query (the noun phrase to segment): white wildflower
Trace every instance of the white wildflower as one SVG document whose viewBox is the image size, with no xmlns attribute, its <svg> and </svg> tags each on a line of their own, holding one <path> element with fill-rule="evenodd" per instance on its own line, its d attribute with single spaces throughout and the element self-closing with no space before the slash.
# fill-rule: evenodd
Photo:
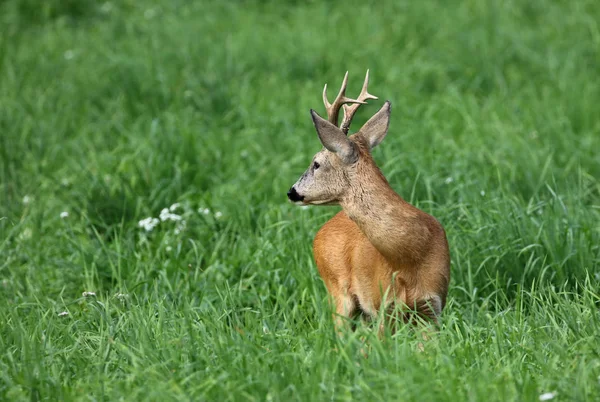
<svg viewBox="0 0 600 402">
<path fill-rule="evenodd" d="M 96 297 L 96 293 L 94 292 L 88 291 L 84 291 L 82 294 L 83 297 Z"/>
<path fill-rule="evenodd" d="M 444 182 L 446 183 L 444 184 L 449 184 L 453 182 L 455 180 L 451 177 L 447 177 Z"/>
<path fill-rule="evenodd" d="M 180 221 L 182 220 L 182 216 L 181 215 L 173 214 L 171 213 L 169 216 L 169 220 L 176 221 Z"/>
<path fill-rule="evenodd" d="M 172 204 L 169 208 L 170 211 L 172 212 L 179 208 L 180 207 L 180 203 L 176 203 Z"/>
<path fill-rule="evenodd" d="M 73 59 L 75 54 L 73 50 L 68 50 L 64 52 L 64 56 L 65 60 L 69 60 Z"/>
<path fill-rule="evenodd" d="M 160 216 L 160 220 L 163 221 L 171 220 L 172 221 L 178 221 L 182 219 L 183 218 L 179 215 L 171 213 L 168 208 L 165 208 L 161 210 Z"/>
<path fill-rule="evenodd" d="M 172 247 L 171 246 L 167 246 L 166 249 L 167 253 L 168 252 L 172 251 Z"/>
<path fill-rule="evenodd" d="M 32 199 L 29 195 L 25 195 L 23 198 L 22 203 L 25 205 L 31 204 L 30 203 Z"/>
<path fill-rule="evenodd" d="M 222 212 L 218 211 L 217 210 L 214 215 L 216 219 L 218 219 L 222 217 L 223 216 Z"/>
<path fill-rule="evenodd" d="M 60 213 L 60 217 L 61 219 L 65 219 L 69 216 L 69 212 L 65 211 L 64 211 Z"/>
<path fill-rule="evenodd" d="M 482 197 L 486 195 L 486 192 L 483 190 L 481 190 L 480 194 Z"/>
<path fill-rule="evenodd" d="M 144 228 L 147 232 L 151 231 L 158 225 L 160 221 L 157 218 L 149 217 L 138 222 L 138 226 Z"/>
<path fill-rule="evenodd" d="M 547 401 L 552 399 L 556 397 L 557 393 L 558 392 L 548 392 L 540 395 L 539 398 L 540 401 Z"/>
<path fill-rule="evenodd" d="M 58 313 L 58 316 L 61 317 L 68 316 L 69 314 L 69 312 L 65 311 Z"/>
</svg>

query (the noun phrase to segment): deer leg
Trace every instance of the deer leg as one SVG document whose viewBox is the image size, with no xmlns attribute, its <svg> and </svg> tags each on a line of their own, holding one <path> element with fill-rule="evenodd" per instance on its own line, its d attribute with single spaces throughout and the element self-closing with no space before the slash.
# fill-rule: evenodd
<svg viewBox="0 0 600 402">
<path fill-rule="evenodd" d="M 418 314 L 423 318 L 432 321 L 436 326 L 438 323 L 438 319 L 441 313 L 442 307 L 442 303 L 440 297 L 436 295 L 416 301 L 416 309 Z"/>
<path fill-rule="evenodd" d="M 385 294 L 383 302 L 384 316 L 379 329 L 379 335 L 381 336 L 385 331 L 385 325 L 389 328 L 392 334 L 396 333 L 397 327 L 404 316 L 403 312 L 406 308 L 406 300 L 407 296 L 406 291 L 406 284 L 400 277 L 395 274 L 392 277 L 392 283 L 390 289 Z"/>
<path fill-rule="evenodd" d="M 356 298 L 346 292 L 341 292 L 341 291 L 334 295 L 335 307 L 335 312 L 333 315 L 333 317 L 336 329 L 339 332 L 343 330 L 347 325 L 348 319 L 352 318 L 355 314 L 357 310 L 357 303 Z"/>
</svg>

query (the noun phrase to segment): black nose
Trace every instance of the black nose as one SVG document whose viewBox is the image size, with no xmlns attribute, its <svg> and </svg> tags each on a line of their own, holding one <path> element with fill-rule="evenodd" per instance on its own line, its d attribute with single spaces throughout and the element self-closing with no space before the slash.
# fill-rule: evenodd
<svg viewBox="0 0 600 402">
<path fill-rule="evenodd" d="M 292 187 L 287 193 L 287 195 L 290 201 L 295 202 L 303 201 L 304 200 L 304 196 L 301 196 L 299 195 L 294 187 Z"/>
</svg>

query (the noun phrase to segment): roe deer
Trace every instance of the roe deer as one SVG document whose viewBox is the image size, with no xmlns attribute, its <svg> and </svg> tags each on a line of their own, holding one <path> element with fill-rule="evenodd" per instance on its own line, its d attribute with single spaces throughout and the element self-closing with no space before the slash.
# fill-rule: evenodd
<svg viewBox="0 0 600 402">
<path fill-rule="evenodd" d="M 297 204 L 312 205 L 340 205 L 343 209 L 324 225 L 316 234 L 313 245 L 314 258 L 320 274 L 335 304 L 335 322 L 338 329 L 345 318 L 361 312 L 370 318 L 375 318 L 381 309 L 386 312 L 396 304 L 413 309 L 420 315 L 437 322 L 446 300 L 450 278 L 450 257 L 445 231 L 435 218 L 408 203 L 392 189 L 371 156 L 371 150 L 383 140 L 388 130 L 391 108 L 389 101 L 354 134 L 347 137 L 351 121 L 358 107 L 368 99 L 378 99 L 367 92 L 369 76 L 368 70 L 358 100 L 345 97 L 348 73 L 344 77 L 341 88 L 333 104 L 328 103 L 325 84 L 323 96 L 328 118 L 324 119 L 311 109 L 312 118 L 319 138 L 324 148 L 314 156 L 311 165 L 287 193 L 289 200 Z M 344 113 L 342 124 L 338 127 L 338 115 L 342 105 Z"/>
</svg>

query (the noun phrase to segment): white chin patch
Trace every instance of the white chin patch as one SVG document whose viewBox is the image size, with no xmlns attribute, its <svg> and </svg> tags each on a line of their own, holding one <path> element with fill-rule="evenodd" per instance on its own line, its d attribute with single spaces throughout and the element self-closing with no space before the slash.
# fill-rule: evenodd
<svg viewBox="0 0 600 402">
<path fill-rule="evenodd" d="M 329 204 L 333 201 L 329 200 L 315 200 L 317 201 L 312 201 L 308 204 L 315 205 L 324 205 Z"/>
</svg>

